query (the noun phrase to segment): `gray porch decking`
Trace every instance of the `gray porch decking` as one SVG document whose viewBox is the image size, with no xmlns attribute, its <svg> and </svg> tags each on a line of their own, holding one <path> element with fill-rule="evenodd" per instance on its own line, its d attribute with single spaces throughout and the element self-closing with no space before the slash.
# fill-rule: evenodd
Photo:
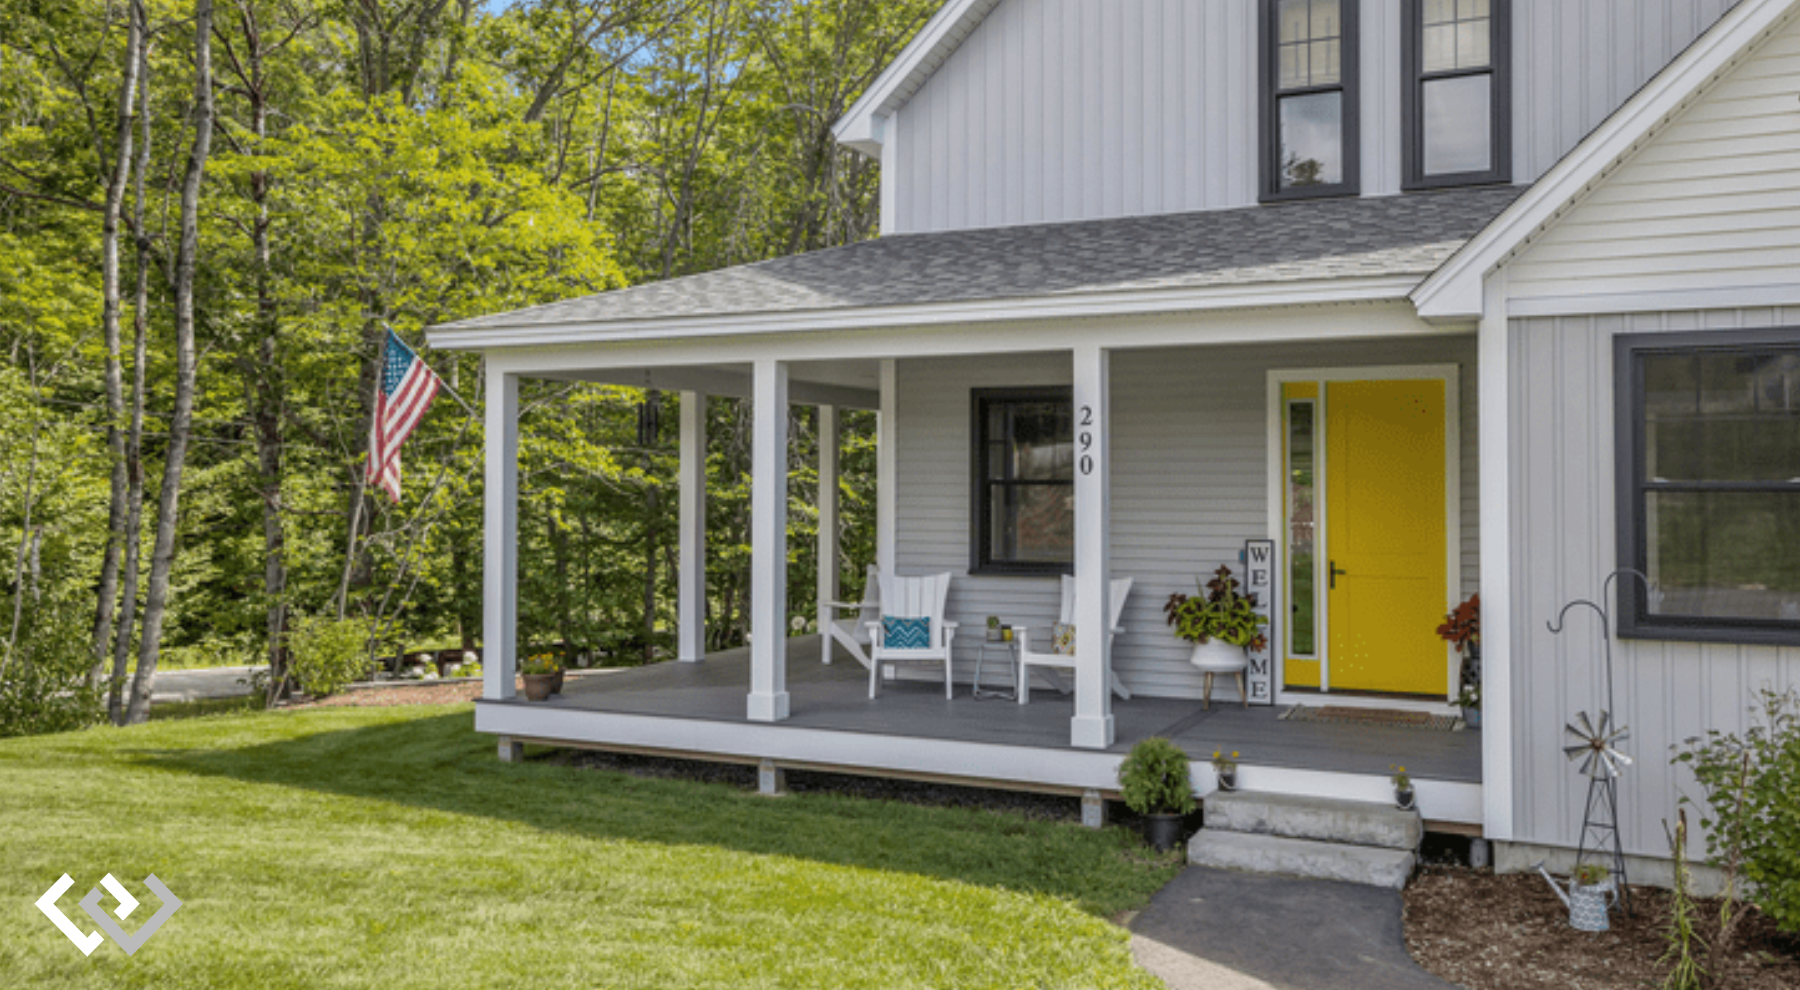
<svg viewBox="0 0 1800 990">
<path fill-rule="evenodd" d="M 1279 720 L 1285 706 L 1240 708 L 1236 703 L 1221 704 L 1216 696 L 1212 710 L 1202 710 L 1197 700 L 1158 698 L 1112 699 L 1117 742 L 1108 752 L 1123 753 L 1139 740 L 1155 735 L 1169 737 L 1196 760 L 1208 759 L 1215 750 L 1237 751 L 1244 764 L 1341 773 L 1388 775 L 1392 764 L 1404 764 L 1416 778 L 1459 783 L 1481 782 L 1480 733 Z M 953 700 L 944 699 L 941 679 L 889 681 L 875 700 L 867 697 L 868 671 L 839 650 L 831 667 L 819 663 L 819 637 L 806 636 L 788 642 L 787 682 L 792 715 L 778 726 L 1068 751 L 1073 698 L 1035 685 L 1028 706 L 1004 699 L 972 699 L 968 685 L 959 683 Z M 569 678 L 562 695 L 543 703 L 517 701 L 484 703 L 747 724 L 748 650 L 717 653 L 698 665 L 672 662 Z M 983 670 L 985 686 L 1001 686 L 1005 670 L 992 664 Z M 957 671 L 962 677 L 973 669 L 973 651 L 958 651 Z"/>
</svg>

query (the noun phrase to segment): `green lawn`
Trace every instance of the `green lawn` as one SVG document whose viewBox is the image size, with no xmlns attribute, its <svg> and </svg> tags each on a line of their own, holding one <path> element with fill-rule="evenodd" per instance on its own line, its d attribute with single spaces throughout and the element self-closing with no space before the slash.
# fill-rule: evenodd
<svg viewBox="0 0 1800 990">
<path fill-rule="evenodd" d="M 1133 836 L 994 814 L 815 795 L 770 799 L 721 786 L 495 760 L 492 738 L 473 734 L 470 706 L 329 710 L 211 717 L 0 742 L 0 986 L 49 987 L 544 987 L 548 986 L 1157 987 L 1130 963 L 1124 933 L 1103 918 L 1144 902 L 1175 870 L 1148 858 Z M 160 905 L 140 881 L 154 871 L 185 905 L 133 958 L 108 941 L 84 958 L 32 904 L 64 871 L 76 881 L 59 903 L 85 932 L 95 929 L 76 902 L 109 871 L 146 902 L 122 924 L 132 932 Z"/>
</svg>

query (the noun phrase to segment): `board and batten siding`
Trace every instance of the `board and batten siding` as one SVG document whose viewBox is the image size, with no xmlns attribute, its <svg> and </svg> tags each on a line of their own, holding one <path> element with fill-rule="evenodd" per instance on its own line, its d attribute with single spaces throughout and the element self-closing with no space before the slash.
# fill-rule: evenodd
<svg viewBox="0 0 1800 990">
<path fill-rule="evenodd" d="M 1511 320 L 1510 353 L 1512 463 L 1513 743 L 1515 837 L 1518 841 L 1573 847 L 1578 842 L 1587 785 L 1563 755 L 1563 727 L 1577 711 L 1595 712 L 1605 705 L 1598 625 L 1590 610 L 1572 611 L 1566 632 L 1552 636 L 1546 625 L 1570 599 L 1598 599 L 1603 579 L 1616 568 L 1615 445 L 1612 341 L 1617 334 L 1800 325 L 1800 309 L 1741 310 Z M 1748 728 L 1752 689 L 1800 684 L 1800 648 L 1635 640 L 1614 640 L 1615 717 L 1630 727 L 1631 739 L 1621 747 L 1637 761 L 1621 780 L 1619 813 L 1626 852 L 1667 858 L 1661 823 L 1675 816 L 1679 794 L 1700 796 L 1690 773 L 1670 765 L 1671 746 L 1712 728 L 1735 733 Z"/>
<path fill-rule="evenodd" d="M 1800 283 L 1800 108 L 1795 96 L 1800 90 L 1800 16 L 1792 18 L 1616 170 L 1508 265 L 1508 293 L 1515 301 L 1678 291 L 1719 291 Z"/>
<path fill-rule="evenodd" d="M 1256 0 L 1005 0 L 987 16 L 890 121 L 888 134 L 896 144 L 882 181 L 893 184 L 893 213 L 884 230 L 909 233 L 1255 206 L 1258 196 L 1258 37 Z M 1517 0 L 1513 6 L 1513 182 L 1532 182 L 1733 5 L 1729 0 Z M 1401 21 L 1399 0 L 1365 0 L 1360 9 L 1362 192 L 1366 195 L 1398 194 L 1402 180 Z"/>
<path fill-rule="evenodd" d="M 1111 496 L 1113 576 L 1135 578 L 1122 621 L 1127 633 L 1114 641 L 1114 668 L 1130 689 L 1152 696 L 1199 698 L 1202 678 L 1187 662 L 1191 649 L 1168 630 L 1160 608 L 1173 591 L 1193 592 L 1196 577 L 1228 563 L 1242 576 L 1237 557 L 1244 540 L 1267 536 L 1267 374 L 1269 370 L 1444 364 L 1460 365 L 1462 586 L 1469 593 L 1478 587 L 1478 482 L 1476 470 L 1475 341 L 1471 335 L 1432 335 L 1397 341 L 1114 351 L 1112 358 Z M 1072 359 L 1066 352 L 989 358 L 911 359 L 898 362 L 897 514 L 898 566 L 902 573 L 955 572 L 948 604 L 949 618 L 961 623 L 957 662 L 965 679 L 989 614 L 1045 634 L 1057 617 L 1060 592 L 1056 577 L 971 576 L 971 389 L 1069 384 Z M 1214 694 L 1233 696 L 1228 685 Z"/>
</svg>

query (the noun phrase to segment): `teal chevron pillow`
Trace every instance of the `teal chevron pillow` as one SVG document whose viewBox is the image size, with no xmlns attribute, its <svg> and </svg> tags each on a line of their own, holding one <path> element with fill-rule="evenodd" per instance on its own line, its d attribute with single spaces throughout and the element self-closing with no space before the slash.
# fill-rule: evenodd
<svg viewBox="0 0 1800 990">
<path fill-rule="evenodd" d="M 926 649 L 930 647 L 931 617 L 920 617 L 912 618 L 888 616 L 883 618 L 884 647 L 890 649 Z"/>
</svg>

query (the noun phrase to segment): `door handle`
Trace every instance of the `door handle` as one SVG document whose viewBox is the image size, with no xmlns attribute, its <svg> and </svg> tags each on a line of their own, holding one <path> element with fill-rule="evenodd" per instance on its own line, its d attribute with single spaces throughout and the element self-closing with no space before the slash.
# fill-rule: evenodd
<svg viewBox="0 0 1800 990">
<path fill-rule="evenodd" d="M 1347 570 L 1341 569 L 1337 566 L 1335 560 L 1331 560 L 1329 567 L 1329 586 L 1330 590 L 1335 590 L 1336 586 L 1337 578 L 1342 575 L 1347 575 Z"/>
</svg>

